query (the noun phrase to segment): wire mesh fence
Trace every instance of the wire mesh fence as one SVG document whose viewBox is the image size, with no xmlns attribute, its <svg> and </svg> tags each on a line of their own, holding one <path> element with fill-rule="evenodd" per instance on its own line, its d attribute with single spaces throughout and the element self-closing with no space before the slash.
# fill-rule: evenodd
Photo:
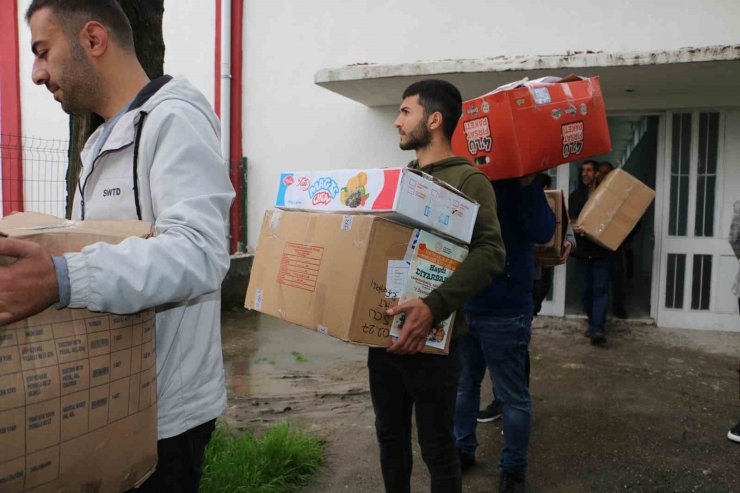
<svg viewBox="0 0 740 493">
<path fill-rule="evenodd" d="M 21 210 L 39 212 L 61 217 L 65 217 L 67 192 L 66 175 L 69 161 L 68 156 L 69 141 L 61 139 L 47 139 L 33 136 L 0 134 L 0 161 L 2 165 L 2 173 L 0 173 L 0 216 L 7 215 L 12 212 Z"/>
</svg>

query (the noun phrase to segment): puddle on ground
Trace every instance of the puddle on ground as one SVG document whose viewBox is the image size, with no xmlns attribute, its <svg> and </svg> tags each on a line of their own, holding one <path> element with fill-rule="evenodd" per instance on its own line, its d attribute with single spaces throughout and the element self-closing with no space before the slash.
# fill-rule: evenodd
<svg viewBox="0 0 740 493">
<path fill-rule="evenodd" d="M 232 399 L 272 399 L 279 397 L 309 395 L 346 391 L 367 384 L 364 368 L 368 348 L 352 345 L 307 329 L 300 328 L 276 318 L 253 312 L 224 313 L 222 320 L 222 335 L 227 389 Z"/>
</svg>

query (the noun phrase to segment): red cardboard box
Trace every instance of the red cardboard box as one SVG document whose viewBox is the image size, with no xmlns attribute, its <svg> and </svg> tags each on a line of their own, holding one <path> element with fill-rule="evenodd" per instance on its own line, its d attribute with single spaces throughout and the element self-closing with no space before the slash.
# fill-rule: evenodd
<svg viewBox="0 0 740 493">
<path fill-rule="evenodd" d="M 463 103 L 463 115 L 452 139 L 452 148 L 456 155 L 468 158 L 492 180 L 520 177 L 545 170 L 566 163 L 610 152 L 611 144 L 604 103 L 599 78 L 583 78 L 572 75 L 562 79 L 550 77 L 533 81 L 522 80 L 499 88 L 488 94 Z"/>
</svg>

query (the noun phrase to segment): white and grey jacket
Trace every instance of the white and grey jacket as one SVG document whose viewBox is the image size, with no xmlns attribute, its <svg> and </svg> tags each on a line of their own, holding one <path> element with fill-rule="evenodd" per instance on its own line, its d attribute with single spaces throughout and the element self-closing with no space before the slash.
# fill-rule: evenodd
<svg viewBox="0 0 740 493">
<path fill-rule="evenodd" d="M 219 416 L 226 405 L 220 326 L 221 284 L 229 267 L 227 216 L 235 194 L 220 149 L 220 122 L 205 97 L 183 77 L 170 78 L 166 76 L 150 83 L 137 97 L 128 110 L 115 124 L 99 155 L 91 156 L 101 129 L 90 137 L 82 153 L 83 168 L 74 202 L 72 220 L 140 219 L 154 224 L 156 235 L 150 239 L 130 238 L 115 246 L 99 243 L 84 248 L 81 253 L 65 253 L 70 290 L 69 307 L 125 314 L 156 306 L 156 337 L 159 439 L 175 436 Z"/>
</svg>

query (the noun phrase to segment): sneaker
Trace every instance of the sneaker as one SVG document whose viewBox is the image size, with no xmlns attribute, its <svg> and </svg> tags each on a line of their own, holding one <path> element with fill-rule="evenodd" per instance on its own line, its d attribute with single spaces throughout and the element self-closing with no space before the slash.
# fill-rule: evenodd
<svg viewBox="0 0 740 493">
<path fill-rule="evenodd" d="M 732 441 L 740 443 L 740 423 L 738 423 L 735 427 L 730 430 L 727 435 L 728 439 L 732 440 Z"/>
<path fill-rule="evenodd" d="M 525 493 L 525 475 L 514 475 L 510 474 L 502 473 L 500 477 L 500 482 L 499 493 Z"/>
<path fill-rule="evenodd" d="M 476 462 L 475 455 L 462 452 L 459 448 L 458 450 L 458 454 L 461 470 L 463 473 L 475 465 Z"/>
<path fill-rule="evenodd" d="M 592 332 L 591 337 L 591 343 L 595 345 L 598 345 L 606 343 L 606 338 L 604 332 L 600 329 L 596 329 Z"/>
<path fill-rule="evenodd" d="M 495 421 L 502 417 L 502 413 L 501 406 L 494 400 L 487 408 L 478 412 L 477 421 L 480 423 L 487 423 Z"/>
</svg>

